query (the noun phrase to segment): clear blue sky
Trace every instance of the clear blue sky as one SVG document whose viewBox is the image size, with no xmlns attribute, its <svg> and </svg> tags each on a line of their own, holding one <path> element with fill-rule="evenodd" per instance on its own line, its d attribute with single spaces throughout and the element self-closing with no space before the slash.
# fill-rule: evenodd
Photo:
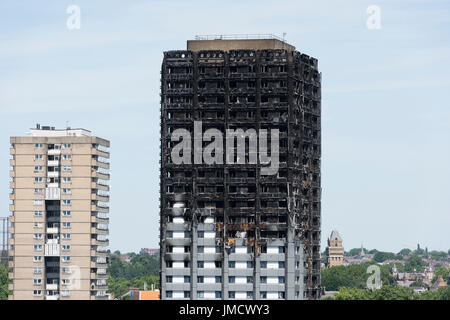
<svg viewBox="0 0 450 320">
<path fill-rule="evenodd" d="M 450 243 L 450 2 L 446 0 L 384 1 L 374 0 L 286 1 L 114 1 L 43 1 L 2 0 L 0 4 L 0 165 L 0 206 L 4 216 L 8 215 L 9 136 L 22 135 L 37 122 L 63 128 L 68 120 L 70 126 L 90 129 L 94 134 L 112 140 L 111 155 L 112 174 L 110 243 L 113 250 L 136 251 L 143 247 L 158 247 L 159 207 L 159 102 L 160 70 L 163 50 L 185 49 L 185 41 L 199 34 L 287 33 L 286 40 L 300 51 L 317 58 L 323 75 L 322 92 L 323 101 L 322 222 L 322 246 L 333 228 L 341 233 L 346 249 L 360 246 L 395 251 L 420 244 L 431 249 L 449 250 Z M 66 26 L 67 8 L 72 3 L 81 7 L 81 29 L 69 31 Z M 378 5 L 381 9 L 381 30 L 369 30 L 366 25 L 368 5 Z"/>
</svg>

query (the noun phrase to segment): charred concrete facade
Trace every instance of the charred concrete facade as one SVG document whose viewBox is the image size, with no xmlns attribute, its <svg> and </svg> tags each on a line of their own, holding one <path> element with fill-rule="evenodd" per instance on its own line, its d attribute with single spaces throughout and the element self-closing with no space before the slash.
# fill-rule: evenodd
<svg viewBox="0 0 450 320">
<path fill-rule="evenodd" d="M 187 50 L 168 51 L 164 53 L 161 75 L 161 170 L 160 193 L 161 299 L 316 299 L 320 297 L 320 231 L 321 187 L 320 180 L 321 143 L 321 75 L 318 70 L 318 60 L 296 51 L 294 47 L 276 39 L 257 40 L 208 40 L 188 41 Z M 261 164 L 238 164 L 225 161 L 221 164 L 185 163 L 176 165 L 171 158 L 171 152 L 176 143 L 171 138 L 173 131 L 181 128 L 193 132 L 197 121 L 202 123 L 203 132 L 209 128 L 215 128 L 223 132 L 227 129 L 279 129 L 279 168 L 275 175 L 261 175 Z M 207 146 L 209 142 L 202 141 L 202 147 Z"/>
</svg>

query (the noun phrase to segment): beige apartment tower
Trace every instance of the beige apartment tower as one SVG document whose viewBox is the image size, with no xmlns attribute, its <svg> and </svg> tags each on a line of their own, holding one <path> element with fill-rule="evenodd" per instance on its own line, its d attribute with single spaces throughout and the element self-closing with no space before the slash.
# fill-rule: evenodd
<svg viewBox="0 0 450 320">
<path fill-rule="evenodd" d="M 11 137 L 10 206 L 10 237 L 9 266 L 13 269 L 9 276 L 12 280 L 9 288 L 12 292 L 8 299 L 17 300 L 84 300 L 107 299 L 107 268 L 109 261 L 108 255 L 109 193 L 109 141 L 91 135 L 89 130 L 68 128 L 60 130 L 50 127 L 42 127 L 38 124 L 26 137 Z"/>
</svg>

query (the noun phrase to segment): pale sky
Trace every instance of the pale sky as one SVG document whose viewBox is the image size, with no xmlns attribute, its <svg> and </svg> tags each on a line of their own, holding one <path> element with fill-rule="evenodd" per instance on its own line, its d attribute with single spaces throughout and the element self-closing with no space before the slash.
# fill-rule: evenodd
<svg viewBox="0 0 450 320">
<path fill-rule="evenodd" d="M 345 248 L 363 247 L 396 252 L 405 247 L 422 247 L 447 251 L 450 246 L 450 2 L 446 0 L 383 1 L 379 0 L 281 1 L 199 1 L 103 0 L 39 1 L 1 0 L 0 5 L 0 116 L 3 122 L 0 128 L 0 195 L 1 216 L 8 216 L 9 137 L 24 134 L 37 123 L 63 128 L 66 124 L 91 130 L 95 135 L 111 140 L 111 204 L 110 245 L 112 250 L 137 251 L 143 247 L 159 247 L 159 98 L 160 74 L 163 51 L 185 48 L 187 40 L 203 34 L 286 34 L 286 41 L 302 52 L 318 59 L 322 80 L 322 251 L 326 244 L 326 238 L 334 228 L 342 235 Z M 65 23 L 70 15 L 65 12 L 72 3 L 81 8 L 81 29 L 69 31 Z M 371 4 L 381 8 L 381 29 L 368 29 L 366 22 L 369 16 L 366 11 Z"/>
</svg>

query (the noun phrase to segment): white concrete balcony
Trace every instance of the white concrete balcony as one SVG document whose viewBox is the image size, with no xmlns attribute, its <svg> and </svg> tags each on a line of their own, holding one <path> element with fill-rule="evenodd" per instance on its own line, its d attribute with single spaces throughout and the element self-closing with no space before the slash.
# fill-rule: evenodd
<svg viewBox="0 0 450 320">
<path fill-rule="evenodd" d="M 48 149 L 48 150 L 47 154 L 50 155 L 59 155 L 61 154 L 61 150 L 59 149 Z"/>
<path fill-rule="evenodd" d="M 55 234 L 59 233 L 59 228 L 57 227 L 49 227 L 46 232 L 48 233 L 46 234 Z"/>
<path fill-rule="evenodd" d="M 46 290 L 58 290 L 59 285 L 57 284 L 46 284 Z"/>
<path fill-rule="evenodd" d="M 50 171 L 46 173 L 48 174 L 46 175 L 50 178 L 60 177 L 58 176 L 60 176 L 60 172 L 58 171 Z"/>
<path fill-rule="evenodd" d="M 60 244 L 56 243 L 46 243 L 45 246 L 44 252 L 44 256 L 49 257 L 55 256 L 59 256 L 60 254 Z"/>
<path fill-rule="evenodd" d="M 55 182 L 56 183 L 47 183 L 47 188 L 58 188 L 60 187 L 59 183 Z"/>
<path fill-rule="evenodd" d="M 47 300 L 57 300 L 59 299 L 59 295 L 46 295 L 45 298 Z"/>
<path fill-rule="evenodd" d="M 60 200 L 60 188 L 50 187 L 49 186 L 46 190 L 45 200 Z"/>
<path fill-rule="evenodd" d="M 51 167 L 55 167 L 59 166 L 60 163 L 59 160 L 49 160 L 48 159 L 47 166 Z"/>
</svg>

